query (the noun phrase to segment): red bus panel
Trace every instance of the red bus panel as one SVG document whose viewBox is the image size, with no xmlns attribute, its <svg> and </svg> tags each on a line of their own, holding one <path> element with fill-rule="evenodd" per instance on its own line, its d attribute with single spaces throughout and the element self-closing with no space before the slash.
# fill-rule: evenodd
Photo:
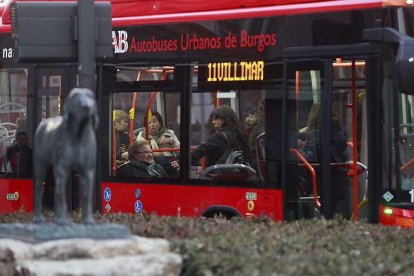
<svg viewBox="0 0 414 276">
<path fill-rule="evenodd" d="M 149 184 L 101 183 L 102 213 L 115 213 L 120 212 L 135 213 L 139 213 L 143 211 L 147 213 L 155 213 L 159 215 L 179 216 L 188 216 L 195 217 L 204 215 L 206 211 L 214 209 L 225 210 L 233 210 L 244 217 L 266 215 L 275 220 L 283 220 L 283 201 L 282 190 L 270 189 L 263 189 L 232 187 L 185 186 L 181 185 Z"/>
<path fill-rule="evenodd" d="M 414 225 L 414 210 L 405 209 L 393 207 L 388 206 L 380 205 L 379 210 L 379 220 L 381 224 L 388 225 L 406 227 L 413 227 Z"/>
<path fill-rule="evenodd" d="M 22 210 L 29 212 L 33 211 L 33 180 L 9 179 L 2 179 L 0 186 L 0 213 L 10 213 Z"/>
</svg>

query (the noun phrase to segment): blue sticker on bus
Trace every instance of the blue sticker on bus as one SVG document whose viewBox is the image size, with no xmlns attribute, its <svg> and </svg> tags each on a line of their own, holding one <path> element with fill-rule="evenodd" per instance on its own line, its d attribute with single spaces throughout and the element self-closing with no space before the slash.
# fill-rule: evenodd
<svg viewBox="0 0 414 276">
<path fill-rule="evenodd" d="M 107 203 L 108 202 L 111 200 L 111 191 L 107 186 L 104 191 L 104 199 Z"/>
<path fill-rule="evenodd" d="M 137 213 L 137 214 L 142 212 L 142 202 L 139 200 L 138 199 L 135 203 L 135 213 Z"/>
<path fill-rule="evenodd" d="M 135 191 L 135 195 L 136 199 L 139 199 L 141 197 L 141 193 L 140 189 L 136 189 Z"/>
</svg>

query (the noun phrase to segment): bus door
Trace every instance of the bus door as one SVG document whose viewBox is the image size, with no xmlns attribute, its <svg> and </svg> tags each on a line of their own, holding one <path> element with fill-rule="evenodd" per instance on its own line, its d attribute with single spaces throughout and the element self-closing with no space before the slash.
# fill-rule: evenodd
<svg viewBox="0 0 414 276">
<path fill-rule="evenodd" d="M 287 208 L 290 212 L 289 216 L 296 218 L 308 218 L 320 215 L 330 218 L 337 214 L 346 218 L 366 216 L 366 210 L 361 208 L 366 202 L 367 182 L 367 151 L 366 110 L 365 97 L 367 88 L 365 72 L 366 58 L 357 56 L 346 57 L 342 55 L 338 57 L 315 58 L 298 60 L 291 59 L 286 60 L 286 117 L 287 141 L 289 150 L 287 160 Z"/>
<path fill-rule="evenodd" d="M 76 86 L 76 67 L 66 67 L 61 66 L 57 67 L 35 67 L 35 88 L 34 120 L 34 124 L 36 127 L 39 123 L 47 118 L 55 117 L 61 115 L 64 100 L 72 88 Z M 54 181 L 52 169 L 50 168 L 46 177 L 43 200 L 43 204 L 45 208 L 53 208 L 54 190 Z M 72 206 L 77 206 L 78 202 L 77 189 L 77 183 L 75 175 L 73 174 L 67 184 L 67 196 L 68 207 L 71 211 Z"/>
</svg>

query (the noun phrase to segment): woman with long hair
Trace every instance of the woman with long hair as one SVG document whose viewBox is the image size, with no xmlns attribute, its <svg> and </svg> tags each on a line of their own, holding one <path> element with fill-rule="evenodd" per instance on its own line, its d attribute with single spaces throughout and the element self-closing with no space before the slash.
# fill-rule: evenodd
<svg viewBox="0 0 414 276">
<path fill-rule="evenodd" d="M 153 111 L 150 119 L 149 126 L 149 142 L 152 149 L 165 148 L 176 148 L 180 147 L 180 143 L 178 139 L 173 130 L 165 128 L 163 120 L 161 115 L 159 112 Z M 146 131 L 144 127 L 144 130 L 140 131 L 137 137 L 137 141 L 146 140 Z M 174 155 L 170 152 L 161 152 L 154 155 L 160 155 L 170 156 Z"/>
<path fill-rule="evenodd" d="M 195 150 L 192 153 L 192 160 L 197 160 L 203 157 L 206 157 L 206 166 L 209 166 L 217 164 L 224 163 L 226 158 L 225 153 L 227 149 L 242 151 L 246 162 L 250 162 L 251 160 L 247 136 L 242 128 L 239 120 L 232 108 L 226 105 L 223 105 L 213 110 L 210 116 L 211 118 L 211 122 L 215 131 L 210 137 Z"/>
<path fill-rule="evenodd" d="M 312 162 L 318 162 L 320 157 L 320 134 L 321 130 L 320 125 L 321 115 L 321 108 L 320 103 L 314 103 L 310 110 L 306 127 L 300 129 L 298 136 L 298 142 L 299 148 L 306 159 Z M 341 163 L 346 161 L 346 136 L 343 130 L 342 124 L 339 116 L 332 109 L 330 124 L 330 134 L 329 136 L 330 140 L 331 162 Z"/>
</svg>

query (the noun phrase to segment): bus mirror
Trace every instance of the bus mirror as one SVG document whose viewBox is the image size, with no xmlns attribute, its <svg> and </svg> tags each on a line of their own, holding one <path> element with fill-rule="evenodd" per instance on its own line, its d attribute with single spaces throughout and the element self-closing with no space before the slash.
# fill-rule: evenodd
<svg viewBox="0 0 414 276">
<path fill-rule="evenodd" d="M 414 39 L 410 38 L 402 41 L 399 46 L 399 50 L 396 59 L 396 73 L 398 81 L 398 85 L 400 92 L 410 94 L 414 94 Z"/>
<path fill-rule="evenodd" d="M 414 94 L 414 38 L 408 36 L 403 34 L 396 30 L 391 28 L 375 28 L 364 30 L 364 39 L 370 40 L 378 42 L 389 42 L 398 44 L 398 50 L 395 61 L 395 70 L 397 77 L 398 83 L 398 87 L 401 92 L 409 94 Z"/>
</svg>

